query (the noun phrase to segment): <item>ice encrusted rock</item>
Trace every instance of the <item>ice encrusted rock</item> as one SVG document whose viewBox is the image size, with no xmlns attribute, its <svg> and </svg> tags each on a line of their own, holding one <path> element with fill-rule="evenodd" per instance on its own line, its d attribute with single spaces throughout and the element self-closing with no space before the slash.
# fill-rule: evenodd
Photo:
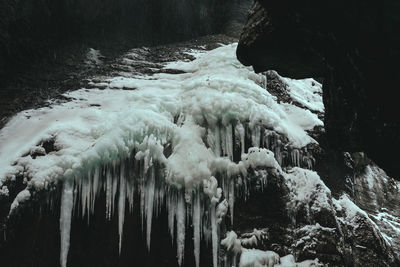
<svg viewBox="0 0 400 267">
<path fill-rule="evenodd" d="M 30 192 L 49 188 L 63 179 L 70 187 L 62 192 L 62 230 L 61 263 L 65 266 L 69 248 L 70 219 L 73 214 L 89 218 L 94 212 L 95 204 L 101 193 L 106 195 L 106 219 L 118 215 L 119 251 L 122 250 L 125 213 L 135 206 L 134 200 L 138 194 L 141 218 L 146 237 L 147 248 L 151 248 L 152 221 L 156 219 L 161 206 L 168 205 L 170 234 L 176 240 L 178 264 L 184 264 L 185 230 L 189 219 L 194 225 L 194 250 L 196 265 L 200 265 L 200 239 L 206 236 L 204 226 L 210 227 L 210 240 L 213 252 L 213 265 L 218 266 L 218 259 L 220 226 L 228 212 L 233 220 L 236 190 L 248 192 L 249 185 L 246 180 L 248 170 L 272 168 L 282 173 L 281 165 L 284 159 L 290 159 L 289 153 L 283 151 L 289 147 L 295 151 L 291 165 L 300 165 L 300 154 L 297 150 L 314 141 L 306 131 L 323 123 L 315 116 L 307 111 L 293 112 L 299 108 L 286 103 L 279 104 L 259 83 L 264 77 L 241 65 L 235 57 L 236 44 L 230 44 L 205 53 L 200 51 L 187 51 L 198 58 L 192 61 L 179 61 L 165 64 L 162 68 L 181 70 L 180 74 L 157 73 L 151 77 L 125 74 L 119 77 L 99 78 L 97 84 L 106 90 L 76 90 L 65 95 L 72 101 L 45 108 L 25 111 L 15 116 L 0 132 L 0 175 L 2 184 L 9 182 L 14 175 L 26 176 L 27 186 L 15 199 L 10 213 L 30 197 Z M 51 137 L 57 150 L 45 154 L 40 144 Z M 98 64 L 99 52 L 91 50 L 89 54 L 90 60 Z M 128 52 L 126 61 L 131 63 L 141 59 Z M 40 152 L 40 157 L 31 157 L 32 151 Z M 19 137 L 12 136 L 13 131 L 21 133 Z M 117 89 L 137 88 L 133 91 Z M 211 216 L 203 216 L 206 211 Z M 69 193 L 72 187 L 74 194 Z M 90 85 L 96 87 L 96 82 Z"/>
<path fill-rule="evenodd" d="M 368 213 L 370 217 L 378 226 L 387 242 L 396 248 L 400 252 L 400 204 L 398 200 L 400 196 L 400 183 L 394 179 L 389 177 L 386 173 L 364 155 L 359 155 L 364 157 L 364 168 L 358 168 L 358 171 L 354 177 L 354 200 L 357 205 Z"/>
<path fill-rule="evenodd" d="M 245 241 L 242 239 L 238 239 L 237 234 L 232 231 L 227 233 L 226 238 L 221 241 L 221 245 L 222 245 L 233 255 L 231 260 L 232 266 L 236 266 L 236 257 L 240 255 L 238 266 L 241 267 L 256 267 L 260 266 L 273 267 L 292 267 L 301 266 L 305 267 L 318 266 L 322 266 L 317 259 L 313 260 L 308 260 L 301 262 L 296 262 L 293 255 L 288 255 L 281 257 L 276 253 L 272 251 L 264 251 L 257 249 L 246 249 L 241 246 Z M 257 230 L 253 231 L 257 233 Z"/>
<path fill-rule="evenodd" d="M 305 98 L 303 104 L 309 108 L 304 109 L 286 102 L 282 104 L 261 85 L 266 78 L 239 64 L 234 55 L 236 45 L 232 44 L 210 51 L 186 51 L 198 58 L 193 61 L 172 62 L 160 67 L 178 70 L 179 74 L 159 73 L 149 76 L 125 73 L 118 77 L 100 78 L 90 86 L 107 89 L 78 90 L 67 94 L 71 101 L 36 110 L 30 110 L 19 114 L 0 131 L 0 176 L 2 189 L 18 177 L 24 177 L 26 186 L 13 201 L 11 216 L 37 192 L 49 190 L 62 182 L 60 224 L 61 244 L 60 263 L 66 267 L 71 234 L 74 230 L 70 220 L 75 216 L 87 220 L 89 224 L 100 199 L 105 199 L 105 220 L 118 220 L 118 247 L 120 254 L 124 249 L 124 231 L 130 226 L 125 223 L 126 214 L 138 211 L 147 250 L 152 249 L 153 226 L 161 212 L 165 210 L 172 242 L 175 246 L 178 265 L 184 265 L 188 242 L 192 242 L 195 266 L 202 266 L 202 244 L 206 243 L 212 254 L 212 265 L 217 266 L 231 262 L 249 266 L 260 264 L 295 264 L 295 258 L 288 256 L 280 258 L 276 253 L 267 228 L 239 236 L 231 230 L 222 242 L 226 231 L 235 228 L 236 202 L 249 201 L 254 193 L 269 194 L 274 190 L 279 199 L 262 204 L 266 210 L 279 202 L 286 201 L 282 211 L 282 217 L 288 215 L 295 219 L 292 225 L 282 227 L 299 227 L 293 236 L 305 242 L 293 248 L 284 244 L 279 252 L 281 256 L 297 252 L 307 246 L 307 236 L 314 236 L 336 224 L 330 191 L 313 170 L 315 159 L 306 146 L 317 143 L 307 132 L 317 126 L 322 126 L 322 122 L 313 111 L 318 110 L 318 97 Z M 42 142 L 52 139 L 57 150 L 43 152 Z M 312 82 L 297 83 L 297 93 L 308 88 Z M 129 51 L 129 64 L 142 57 Z M 315 255 L 308 254 L 304 259 L 314 263 Z M 193 240 L 185 235 L 189 229 L 193 232 Z M 312 94 L 318 93 L 321 86 L 314 86 Z M 20 132 L 20 136 L 12 137 L 13 132 Z M 318 223 L 321 227 L 305 227 Z M 223 254 L 223 247 L 227 248 L 228 254 Z M 231 219 L 230 224 L 225 219 L 228 215 Z"/>
<path fill-rule="evenodd" d="M 358 266 L 364 265 L 387 266 L 396 266 L 397 260 L 390 245 L 387 241 L 377 225 L 373 222 L 366 212 L 362 210 L 350 200 L 347 195 L 343 195 L 338 200 L 334 200 L 334 204 L 340 228 L 345 238 L 344 243 L 344 254 L 348 254 L 348 262 Z"/>
</svg>

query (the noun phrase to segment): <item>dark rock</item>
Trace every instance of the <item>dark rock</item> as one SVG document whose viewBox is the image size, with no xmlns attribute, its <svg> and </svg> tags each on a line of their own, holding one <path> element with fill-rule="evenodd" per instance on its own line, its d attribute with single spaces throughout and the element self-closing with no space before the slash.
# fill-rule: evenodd
<svg viewBox="0 0 400 267">
<path fill-rule="evenodd" d="M 298 256 L 298 260 L 303 260 L 310 259 L 318 257 L 321 261 L 325 263 L 329 263 L 329 266 L 343 266 L 343 256 L 341 255 L 340 242 L 340 234 L 333 228 L 322 227 L 318 225 L 309 225 L 301 228 L 294 231 L 295 237 L 296 242 L 293 244 L 294 250 Z"/>
<path fill-rule="evenodd" d="M 398 101 L 394 95 L 400 81 L 396 65 L 400 58 L 400 20 L 397 15 L 400 10 L 400 4 L 394 0 L 377 5 L 375 1 L 345 1 L 323 2 L 315 0 L 304 2 L 290 0 L 278 1 L 257 0 L 254 4 L 242 33 L 237 51 L 238 58 L 244 65 L 252 65 L 257 72 L 273 69 L 283 75 L 295 78 L 308 77 L 324 77 L 324 85 L 325 123 L 329 144 L 340 151 L 365 151 L 378 165 L 383 167 L 391 176 L 400 177 L 400 166 L 387 150 L 396 151 L 400 148 L 400 125 L 395 110 Z"/>
<path fill-rule="evenodd" d="M 322 73 L 322 60 L 309 51 L 309 47 L 303 46 L 298 42 L 302 42 L 301 33 L 295 33 L 291 30 L 289 25 L 277 25 L 276 21 L 271 17 L 270 10 L 262 5 L 260 1 L 256 1 L 249 14 L 247 23 L 244 27 L 237 50 L 238 59 L 245 65 L 252 65 L 257 72 L 269 70 L 276 70 L 280 75 L 289 76 L 293 78 L 320 77 Z M 280 18 L 284 24 L 288 24 L 285 18 Z M 320 75 L 315 75 L 318 71 Z"/>
<path fill-rule="evenodd" d="M 128 0 L 101 0 L 86 1 L 82 0 L 72 1 L 62 0 L 58 1 L 30 0 L 25 1 L 3 0 L 0 4 L 0 88 L 9 79 L 9 75 L 31 65 L 32 61 L 47 57 L 57 58 L 59 48 L 70 43 L 90 44 L 95 47 L 112 39 L 117 39 L 121 42 L 130 43 L 130 47 L 145 45 L 154 45 L 188 39 L 212 33 L 220 33 L 229 28 L 230 35 L 238 36 L 248 7 L 251 3 L 251 0 L 241 1 L 233 0 L 227 1 L 217 0 L 198 1 L 192 0 L 188 1 Z M 68 65 L 74 65 L 74 60 L 69 59 L 64 62 Z"/>
<path fill-rule="evenodd" d="M 268 71 L 265 73 L 267 80 L 267 90 L 273 95 L 277 97 L 279 103 L 280 101 L 289 103 L 293 101 L 287 90 L 287 84 L 281 80 L 277 73 L 274 71 Z"/>
<path fill-rule="evenodd" d="M 400 223 L 400 204 L 398 200 L 400 197 L 400 186 L 399 182 L 387 176 L 385 172 L 364 156 L 364 162 L 369 160 L 369 164 L 358 170 L 354 177 L 354 202 L 369 214 L 371 219 L 377 224 L 380 229 L 386 236 L 388 241 L 398 254 L 400 251 L 400 237 L 398 234 Z"/>
<path fill-rule="evenodd" d="M 399 262 L 395 257 L 395 255 L 390 247 L 384 240 L 381 234 L 376 229 L 369 218 L 357 212 L 354 217 L 349 220 L 347 212 L 351 213 L 355 211 L 345 210 L 343 215 L 343 211 L 338 211 L 338 217 L 348 218 L 338 220 L 344 238 L 343 247 L 345 258 L 345 262 L 347 266 L 399 266 Z"/>
</svg>

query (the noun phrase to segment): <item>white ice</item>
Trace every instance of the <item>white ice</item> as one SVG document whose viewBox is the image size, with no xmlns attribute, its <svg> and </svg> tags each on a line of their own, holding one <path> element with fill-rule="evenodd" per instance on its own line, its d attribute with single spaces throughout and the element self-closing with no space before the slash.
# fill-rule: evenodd
<svg viewBox="0 0 400 267">
<path fill-rule="evenodd" d="M 332 209 L 331 198 L 331 193 L 328 187 L 324 183 L 316 172 L 309 170 L 299 168 L 295 167 L 288 172 L 284 174 L 286 184 L 290 190 L 289 195 L 290 199 L 287 204 L 290 211 L 296 211 L 298 207 L 302 204 L 314 211 L 318 211 L 324 208 L 329 210 Z"/>
<path fill-rule="evenodd" d="M 294 100 L 311 110 L 323 113 L 324 111 L 324 107 L 322 99 L 322 84 L 321 84 L 313 79 L 308 79 L 298 80 L 287 78 L 281 77 L 284 82 L 288 85 L 288 90 L 291 97 Z"/>
<path fill-rule="evenodd" d="M 73 181 L 67 180 L 64 184 L 61 201 L 60 220 L 61 245 L 60 259 L 61 267 L 67 267 L 67 259 L 70 243 L 70 234 L 72 217 L 73 203 Z"/>
<path fill-rule="evenodd" d="M 264 78 L 238 62 L 235 54 L 236 44 L 229 44 L 205 53 L 189 52 L 198 58 L 190 62 L 170 62 L 164 67 L 177 69 L 187 72 L 182 74 L 156 74 L 150 77 L 126 76 L 103 78 L 98 85 L 107 89 L 82 89 L 64 94 L 70 100 L 60 104 L 52 103 L 47 107 L 20 112 L 12 118 L 0 132 L 0 185 L 2 195 L 8 194 L 3 184 L 14 179 L 17 174 L 26 177 L 27 186 L 14 200 L 10 210 L 17 209 L 20 203 L 29 200 L 31 191 L 46 189 L 67 177 L 75 177 L 75 187 L 81 195 L 79 196 L 81 215 L 89 217 L 93 213 L 97 196 L 103 190 L 106 196 L 106 218 L 110 219 L 118 211 L 119 251 L 122 246 L 126 200 L 132 210 L 134 193 L 126 172 L 133 166 L 125 166 L 123 160 L 133 158 L 139 163 L 141 181 L 138 188 L 143 229 L 145 227 L 147 245 L 150 250 L 152 221 L 159 210 L 165 194 L 168 210 L 168 223 L 171 235 L 176 241 L 178 263 L 182 266 L 184 259 L 185 231 L 188 217 L 192 216 L 194 230 L 194 249 L 196 265 L 200 265 L 200 239 L 207 236 L 206 231 L 210 231 L 214 267 L 218 265 L 219 236 L 220 224 L 230 208 L 232 219 L 235 194 L 235 180 L 247 175 L 247 168 L 275 168 L 282 173 L 279 163 L 283 160 L 278 147 L 273 151 L 253 147 L 245 152 L 245 127 L 251 130 L 253 146 L 259 146 L 263 137 L 259 134 L 262 127 L 288 138 L 291 146 L 297 148 L 316 142 L 306 131 L 323 124 L 315 114 L 290 104 L 280 103 L 258 83 Z M 61 205 L 61 264 L 66 267 L 73 202 L 72 185 L 65 182 Z M 167 175 L 162 177 L 170 190 L 165 193 L 154 175 L 155 164 L 165 167 Z M 235 142 L 241 146 L 241 161 L 237 163 L 232 162 Z M 53 139 L 55 150 L 46 154 L 40 143 Z M 226 185 L 218 185 L 215 173 L 223 173 L 226 180 Z M 316 110 L 318 98 L 308 97 L 306 102 Z M 248 250 L 248 254 L 266 261 L 265 254 Z M 297 189 L 295 196 L 298 201 L 309 196 Z M 287 178 L 293 186 L 297 169 Z M 187 204 L 194 201 L 193 211 L 189 216 Z M 309 189 L 309 181 L 301 180 L 300 186 Z M 211 229 L 204 230 L 205 225 L 204 218 L 208 218 Z M 166 157 L 164 147 L 172 148 L 172 154 Z M 222 190 L 219 186 L 224 186 L 226 199 L 221 200 Z M 40 152 L 41 156 L 31 157 L 32 152 Z M 100 166 L 106 166 L 104 176 L 101 172 Z M 313 173 L 304 173 L 305 177 L 313 177 Z M 198 194 L 204 194 L 208 199 L 199 198 Z M 203 217 L 205 211 L 209 212 L 209 217 Z M 269 253 L 273 262 L 275 256 Z"/>
<path fill-rule="evenodd" d="M 83 89 L 64 94 L 72 100 L 61 104 L 54 104 L 49 107 L 24 111 L 16 115 L 0 132 L 0 175 L 2 183 L 14 175 L 24 171 L 29 179 L 29 188 L 42 188 L 61 177 L 69 170 L 75 172 L 81 170 L 84 163 L 89 166 L 103 162 L 108 162 L 117 157 L 126 154 L 141 143 L 146 136 L 153 134 L 163 143 L 169 141 L 179 134 L 178 126 L 173 123 L 173 118 L 182 113 L 192 117 L 194 126 L 207 124 L 216 130 L 217 124 L 224 126 L 230 125 L 233 121 L 248 122 L 253 126 L 260 124 L 267 126 L 288 137 L 294 146 L 300 147 L 315 141 L 304 132 L 313 125 L 296 124 L 291 111 L 286 106 L 278 104 L 272 96 L 255 82 L 261 78 L 251 70 L 241 65 L 235 57 L 236 44 L 230 44 L 200 55 L 198 59 L 191 62 L 174 63 L 174 67 L 189 72 L 182 74 L 156 74 L 150 79 L 119 77 L 110 78 L 104 81 L 110 89 L 100 90 L 93 89 L 89 90 Z M 58 150 L 32 160 L 31 156 L 22 157 L 43 140 L 54 138 Z M 116 90 L 115 88 L 130 88 L 138 88 L 135 90 Z M 321 123 L 315 120 L 316 125 Z"/>
</svg>

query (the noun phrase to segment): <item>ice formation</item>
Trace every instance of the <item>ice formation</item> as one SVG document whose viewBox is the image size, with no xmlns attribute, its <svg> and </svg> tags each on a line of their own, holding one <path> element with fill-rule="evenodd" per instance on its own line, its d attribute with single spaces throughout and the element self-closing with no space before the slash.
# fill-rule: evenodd
<svg viewBox="0 0 400 267">
<path fill-rule="evenodd" d="M 70 180 L 64 183 L 61 202 L 60 219 L 60 223 L 61 245 L 61 252 L 60 259 L 62 267 L 67 267 L 67 259 L 69 247 L 70 239 L 71 222 L 72 218 L 73 200 L 73 186 Z"/>
<path fill-rule="evenodd" d="M 242 253 L 241 255 L 239 267 L 248 267 L 263 266 L 272 267 L 280 263 L 280 258 L 278 254 L 272 251 L 263 251 L 255 249 L 242 249 Z"/>
<path fill-rule="evenodd" d="M 290 212 L 295 212 L 302 206 L 306 206 L 308 212 L 317 212 L 322 209 L 331 210 L 332 208 L 331 197 L 331 193 L 328 187 L 322 181 L 317 173 L 313 171 L 296 167 L 294 167 L 287 173 L 285 173 L 286 183 L 290 191 L 289 193 L 290 199 L 287 204 Z"/>
<path fill-rule="evenodd" d="M 324 107 L 323 103 L 322 98 L 321 84 L 320 84 L 313 79 L 305 79 L 299 80 L 287 78 L 282 77 L 282 80 L 286 83 L 288 87 L 288 91 L 292 99 L 297 102 L 304 106 L 310 110 L 319 112 L 324 113 Z"/>
<path fill-rule="evenodd" d="M 231 265 L 235 267 L 237 262 L 236 257 L 240 256 L 239 257 L 238 267 L 256 267 L 260 266 L 271 267 L 302 267 L 323 266 L 320 264 L 318 259 L 312 260 L 308 260 L 300 262 L 296 262 L 294 256 L 290 254 L 283 257 L 281 257 L 276 253 L 272 251 L 265 251 L 257 249 L 247 249 L 240 245 L 245 243 L 249 240 L 243 239 L 239 239 L 237 235 L 234 231 L 229 231 L 226 235 L 225 239 L 222 240 L 221 243 L 231 255 Z M 253 233 L 258 234 L 258 230 L 255 229 Z"/>
<path fill-rule="evenodd" d="M 196 56 L 194 61 L 170 62 L 164 68 L 182 70 L 182 74 L 159 73 L 149 77 L 123 76 L 104 79 L 92 85 L 107 89 L 83 89 L 64 94 L 71 101 L 49 107 L 25 111 L 18 114 L 0 131 L 0 192 L 5 195 L 7 191 L 3 185 L 19 176 L 26 177 L 26 189 L 20 192 L 12 204 L 10 215 L 24 202 L 29 200 L 31 191 L 47 189 L 58 183 L 63 183 L 60 224 L 61 240 L 61 266 L 66 267 L 72 216 L 86 217 L 88 222 L 100 194 L 105 194 L 106 210 L 105 218 L 118 217 L 119 252 L 123 248 L 124 213 L 139 207 L 148 250 L 151 248 L 152 223 L 163 206 L 167 206 L 169 231 L 176 243 L 178 264 L 183 265 L 186 238 L 185 233 L 186 226 L 191 222 L 193 226 L 195 266 L 200 266 L 200 245 L 202 238 L 212 244 L 214 267 L 219 265 L 220 226 L 228 212 L 233 222 L 234 205 L 237 188 L 247 188 L 246 180 L 248 169 L 273 168 L 283 175 L 282 167 L 300 167 L 312 169 L 315 161 L 306 148 L 309 143 L 317 143 L 306 131 L 323 124 L 314 113 L 287 103 L 279 103 L 261 84 L 265 83 L 264 77 L 241 65 L 235 57 L 236 43 L 207 52 L 189 52 Z M 278 263 L 279 257 L 272 252 L 263 252 L 241 249 L 243 260 L 240 266 L 253 266 L 243 255 L 248 255 L 266 264 Z M 312 110 L 322 111 L 317 98 L 311 96 L 303 101 Z M 301 170 L 294 168 L 294 172 L 285 176 L 293 184 L 301 182 L 305 188 L 310 181 L 293 180 Z M 236 253 L 240 248 L 232 233 L 228 245 Z M 41 145 L 45 142 L 53 142 L 53 149 L 48 151 Z M 301 191 L 296 196 L 300 202 L 307 196 Z M 126 60 L 134 60 L 136 55 L 127 53 Z M 317 84 L 313 89 L 312 96 L 321 89 Z M 307 172 L 301 175 L 313 177 L 313 172 Z M 266 176 L 262 188 L 268 183 Z"/>
</svg>

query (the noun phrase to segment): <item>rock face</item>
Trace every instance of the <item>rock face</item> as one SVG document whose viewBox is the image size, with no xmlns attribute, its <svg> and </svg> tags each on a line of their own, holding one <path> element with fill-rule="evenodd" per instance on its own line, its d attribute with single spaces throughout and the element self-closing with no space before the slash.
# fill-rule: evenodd
<svg viewBox="0 0 400 267">
<path fill-rule="evenodd" d="M 387 176 L 385 172 L 381 170 L 378 166 L 372 162 L 370 162 L 360 170 L 357 171 L 354 177 L 354 189 L 355 203 L 369 214 L 371 219 L 376 223 L 381 230 L 385 239 L 391 244 L 396 251 L 400 251 L 400 241 L 399 237 L 400 229 L 400 223 L 399 216 L 400 209 L 398 200 L 400 197 L 400 183 L 397 181 Z"/>
<path fill-rule="evenodd" d="M 279 1 L 271 1 L 257 0 L 254 4 L 242 33 L 237 51 L 238 58 L 244 65 L 252 65 L 256 71 L 275 69 L 282 75 L 298 78 L 303 77 L 324 77 L 325 125 L 329 144 L 341 151 L 365 151 L 377 164 L 385 169 L 390 176 L 400 177 L 400 165 L 396 163 L 397 159 L 388 153 L 388 149 L 397 151 L 400 147 L 399 121 L 394 111 L 397 101 L 393 95 L 400 81 L 396 64 L 400 58 L 400 21 L 397 15 L 400 10 L 399 1 L 387 1 L 377 6 L 375 1 L 335 1 L 330 3 L 319 1 L 300 2 L 291 0 Z"/>
</svg>

